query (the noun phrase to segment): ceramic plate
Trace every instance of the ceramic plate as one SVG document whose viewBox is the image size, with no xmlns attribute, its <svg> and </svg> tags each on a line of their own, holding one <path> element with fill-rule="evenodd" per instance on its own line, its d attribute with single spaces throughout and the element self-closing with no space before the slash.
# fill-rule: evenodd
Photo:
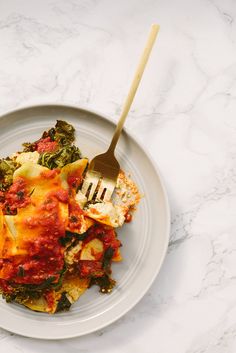
<svg viewBox="0 0 236 353">
<path fill-rule="evenodd" d="M 108 295 L 100 294 L 96 286 L 86 291 L 77 303 L 73 304 L 70 311 L 53 315 L 33 312 L 17 304 L 7 304 L 4 300 L 0 299 L 0 326 L 12 332 L 29 337 L 45 339 L 61 339 L 84 335 L 95 331 L 104 327 L 118 319 L 130 310 L 146 293 L 159 271 L 166 253 L 169 237 L 169 226 L 170 222 L 169 209 L 166 193 L 158 170 L 144 149 L 124 130 L 119 141 L 116 154 L 122 168 L 131 175 L 139 187 L 143 197 L 132 222 L 125 225 L 117 232 L 123 245 L 122 250 L 123 262 L 113 264 L 113 278 L 117 280 L 117 285 L 112 293 Z M 110 120 L 94 112 L 67 106 L 53 105 L 44 105 L 26 108 L 11 112 L 0 118 L 0 156 L 5 157 L 20 149 L 22 142 L 33 141 L 39 138 L 44 130 L 52 127 L 57 119 L 65 120 L 74 125 L 77 131 L 76 143 L 81 149 L 83 155 L 90 158 L 97 154 L 106 150 L 114 130 L 115 126 Z"/>
</svg>

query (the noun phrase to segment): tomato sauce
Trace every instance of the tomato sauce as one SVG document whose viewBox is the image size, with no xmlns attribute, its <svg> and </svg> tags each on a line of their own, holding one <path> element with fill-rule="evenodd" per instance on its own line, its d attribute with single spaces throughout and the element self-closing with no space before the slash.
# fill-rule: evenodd
<svg viewBox="0 0 236 353">
<path fill-rule="evenodd" d="M 43 204 L 38 209 L 38 214 L 36 213 L 30 217 L 25 218 L 24 222 L 24 226 L 27 237 L 21 241 L 21 248 L 26 251 L 27 255 L 16 256 L 6 259 L 0 259 L 0 270 L 3 275 L 5 280 L 20 284 L 40 284 L 52 276 L 54 281 L 58 280 L 64 265 L 64 247 L 59 243 L 59 238 L 65 236 L 65 230 L 66 224 L 65 220 L 61 218 L 59 206 L 59 202 L 67 202 L 68 198 L 68 191 L 63 189 L 58 189 L 48 194 Z M 24 184 L 21 180 L 16 183 L 14 183 L 9 191 L 11 196 L 12 195 L 18 190 L 19 184 L 24 189 Z M 37 237 L 32 236 L 31 238 L 28 235 L 31 229 L 32 231 L 32 235 L 35 233 L 34 229 L 36 229 Z M 14 202 L 13 205 L 19 205 Z M 15 198 L 12 196 L 12 197 L 15 202 Z M 10 199 L 8 195 L 8 200 Z"/>
<path fill-rule="evenodd" d="M 78 260 L 78 267 L 79 275 L 81 278 L 92 277 L 100 277 L 104 276 L 105 272 L 103 268 L 103 257 L 104 253 L 108 248 L 112 248 L 114 252 L 112 257 L 116 257 L 118 254 L 118 250 L 122 243 L 116 238 L 116 234 L 114 229 L 101 225 L 95 225 L 88 230 L 88 236 L 85 238 L 84 243 L 85 244 L 89 242 L 93 239 L 96 238 L 100 239 L 103 243 L 104 247 L 104 252 L 97 254 L 98 256 L 93 260 Z"/>
<path fill-rule="evenodd" d="M 55 198 L 59 201 L 63 203 L 68 203 L 69 198 L 68 191 L 69 190 L 61 189 L 63 188 L 56 190 L 50 193 L 49 196 Z"/>
<path fill-rule="evenodd" d="M 0 287 L 4 293 L 6 293 L 10 294 L 14 292 L 14 289 L 6 280 L 0 279 Z"/>
<path fill-rule="evenodd" d="M 77 187 L 81 184 L 82 180 L 82 176 L 80 171 L 76 171 L 78 172 L 75 172 L 69 175 L 67 179 L 68 184 L 70 188 L 74 188 L 77 189 Z"/>
<path fill-rule="evenodd" d="M 40 176 L 43 178 L 48 179 L 52 179 L 56 177 L 56 175 L 60 173 L 60 170 L 58 169 L 54 169 L 52 170 L 46 170 L 42 172 L 41 172 Z"/>
<path fill-rule="evenodd" d="M 102 263 L 98 261 L 90 260 L 80 260 L 78 264 L 78 270 L 81 278 L 92 277 L 101 277 L 104 275 L 104 271 L 102 267 Z"/>
<path fill-rule="evenodd" d="M 114 229 L 104 225 L 99 225 L 97 224 L 89 229 L 88 231 L 88 235 L 84 241 L 84 244 L 87 243 L 93 239 L 96 238 L 100 239 L 103 243 L 104 247 L 104 251 L 110 247 L 114 250 L 113 258 L 115 258 L 118 254 L 118 250 L 121 245 L 121 242 L 117 239 L 116 234 Z"/>
<path fill-rule="evenodd" d="M 41 235 L 34 239 L 26 240 L 24 246 L 27 251 L 27 255 L 23 256 L 17 256 L 7 259 L 0 259 L 0 271 L 3 271 L 5 279 L 14 281 L 14 283 L 31 284 L 39 284 L 50 277 L 54 277 L 55 281 L 59 280 L 61 270 L 63 269 L 64 263 L 64 249 L 60 244 L 58 240 L 61 236 L 64 236 L 65 230 L 65 225 L 61 223 L 56 212 L 48 217 L 40 217 L 34 220 L 32 219 L 30 223 L 26 224 L 26 228 L 33 228 L 36 226 L 41 228 Z"/>
<path fill-rule="evenodd" d="M 79 232 L 82 224 L 82 219 L 84 216 L 84 212 L 72 197 L 69 200 L 69 217 L 68 228 L 73 232 Z"/>
<path fill-rule="evenodd" d="M 47 302 L 48 306 L 48 311 L 52 311 L 54 309 L 55 303 L 55 293 L 52 291 L 47 291 L 44 293 L 44 297 Z"/>
<path fill-rule="evenodd" d="M 8 191 L 7 191 L 5 195 L 4 206 L 4 213 L 13 213 L 15 212 L 17 208 L 23 208 L 27 206 L 30 202 L 30 197 L 27 190 L 26 185 L 24 178 L 20 177 L 18 177 L 10 187 Z"/>
<path fill-rule="evenodd" d="M 58 143 L 55 141 L 53 141 L 49 138 L 51 137 L 47 137 L 39 140 L 36 145 L 36 151 L 40 153 L 51 152 L 55 152 L 58 148 Z"/>
<path fill-rule="evenodd" d="M 52 283 L 56 283 L 59 279 L 64 266 L 64 254 L 65 248 L 60 244 L 59 239 L 65 236 L 65 230 L 67 226 L 73 232 L 79 232 L 84 219 L 85 214 L 74 198 L 76 190 L 81 182 L 81 173 L 79 171 L 68 176 L 69 191 L 61 188 L 57 176 L 61 171 L 57 169 L 42 172 L 40 178 L 50 179 L 56 189 L 46 194 L 43 203 L 39 206 L 36 205 L 38 212 L 29 217 L 26 217 L 23 224 L 25 228 L 27 236 L 21 245 L 23 250 L 26 250 L 27 255 L 20 255 L 5 259 L 0 259 L 0 271 L 4 276 L 4 280 L 0 278 L 0 287 L 6 293 L 10 293 L 14 291 L 14 284 L 31 284 L 39 285 L 51 278 Z M 100 239 L 103 243 L 105 251 L 95 255 L 95 260 L 79 260 L 77 265 L 77 270 L 81 278 L 94 277 L 100 277 L 104 276 L 103 262 L 104 252 L 109 248 L 113 248 L 113 259 L 118 255 L 118 250 L 121 245 L 120 241 L 116 238 L 116 234 L 113 228 L 101 224 L 97 224 L 88 229 L 88 234 L 84 241 L 84 244 L 95 238 Z M 0 201 L 5 207 L 7 206 L 13 212 L 20 208 L 26 207 L 30 202 L 30 197 L 26 182 L 23 177 L 18 177 L 14 182 L 7 192 L 0 195 Z M 50 152 L 57 148 L 57 144 L 48 137 L 37 142 L 37 151 L 41 153 L 46 152 Z M 68 226 L 63 218 L 61 218 L 60 203 L 68 204 L 69 214 Z M 50 291 L 45 292 L 45 298 L 52 307 L 55 299 Z M 32 230 L 32 238 L 28 236 Z M 51 180 L 55 178 L 55 183 Z M 37 234 L 36 238 L 33 234 Z"/>
</svg>

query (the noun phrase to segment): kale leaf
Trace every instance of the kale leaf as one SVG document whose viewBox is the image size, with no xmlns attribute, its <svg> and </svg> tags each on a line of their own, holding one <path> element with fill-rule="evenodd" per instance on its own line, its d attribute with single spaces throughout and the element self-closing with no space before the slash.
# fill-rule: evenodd
<svg viewBox="0 0 236 353">
<path fill-rule="evenodd" d="M 35 151 L 37 146 L 37 142 L 29 143 L 31 142 L 26 142 L 21 145 L 24 147 L 23 152 L 33 152 Z"/>
<path fill-rule="evenodd" d="M 23 152 L 32 152 L 36 150 L 37 148 L 37 143 L 42 139 L 46 139 L 44 138 L 50 137 L 51 141 L 55 141 L 58 143 L 59 147 L 71 146 L 75 139 L 75 130 L 73 126 L 65 121 L 59 120 L 57 120 L 55 127 L 48 130 L 43 133 L 40 139 L 31 143 L 29 142 L 23 143 L 23 148 L 24 146 Z"/>
<path fill-rule="evenodd" d="M 81 159 L 81 153 L 79 149 L 79 148 L 74 145 L 70 146 L 66 146 L 61 148 L 55 152 L 46 152 L 40 155 L 38 162 L 38 164 L 39 164 L 46 167 L 50 169 L 61 168 L 66 165 L 70 163 L 74 162 L 79 159 Z"/>
<path fill-rule="evenodd" d="M 51 137 L 49 138 L 53 141 L 59 142 L 58 143 L 61 147 L 70 145 L 74 142 L 75 138 L 75 131 L 74 127 L 65 121 L 59 120 L 57 120 L 55 127 L 43 133 L 42 138 Z"/>
<path fill-rule="evenodd" d="M 61 146 L 65 146 L 70 145 L 74 142 L 75 138 L 75 131 L 74 127 L 66 122 L 61 120 L 57 120 L 54 131 L 54 137 L 52 131 L 49 130 L 49 135 L 51 138 L 52 139 L 58 142 Z"/>
<path fill-rule="evenodd" d="M 0 159 L 0 190 L 3 191 L 7 190 L 9 188 L 13 181 L 13 174 L 15 170 L 16 170 L 18 166 L 16 162 L 12 161 L 11 159 L 7 157 L 6 159 Z"/>
</svg>

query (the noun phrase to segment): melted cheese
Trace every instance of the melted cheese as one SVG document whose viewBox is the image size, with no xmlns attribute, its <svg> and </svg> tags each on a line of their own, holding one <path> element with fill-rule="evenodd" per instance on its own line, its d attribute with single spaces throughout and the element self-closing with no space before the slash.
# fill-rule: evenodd
<svg viewBox="0 0 236 353">
<path fill-rule="evenodd" d="M 83 209 L 87 202 L 87 197 L 80 191 L 82 190 L 79 190 L 75 197 L 75 199 L 78 204 L 81 208 L 82 209 Z"/>
<path fill-rule="evenodd" d="M 80 159 L 63 167 L 61 170 L 60 176 L 63 188 L 68 189 L 69 186 L 68 185 L 67 181 L 69 176 L 75 175 L 81 178 L 81 182 L 82 180 L 82 176 L 85 169 L 88 163 L 87 159 Z"/>
<path fill-rule="evenodd" d="M 16 242 L 15 238 L 11 232 L 10 228 L 7 223 L 5 217 L 8 217 L 3 215 L 2 210 L 0 210 L 0 235 L 1 233 L 0 240 L 0 257 L 3 259 L 8 258 L 15 255 L 17 253 Z"/>
</svg>

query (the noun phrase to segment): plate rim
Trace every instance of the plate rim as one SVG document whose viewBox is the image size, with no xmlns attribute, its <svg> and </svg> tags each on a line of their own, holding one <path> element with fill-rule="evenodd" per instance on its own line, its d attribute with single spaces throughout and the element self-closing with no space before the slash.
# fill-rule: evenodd
<svg viewBox="0 0 236 353">
<path fill-rule="evenodd" d="M 110 325 L 118 320 L 134 308 L 146 294 L 153 284 L 159 273 L 167 253 L 170 236 L 171 215 L 169 199 L 163 179 L 162 173 L 160 171 L 159 167 L 149 151 L 147 151 L 142 141 L 128 128 L 124 126 L 123 130 L 129 138 L 135 142 L 141 149 L 151 163 L 160 181 L 161 189 L 162 189 L 165 203 L 166 221 L 166 227 L 165 242 L 163 245 L 164 250 L 160 259 L 159 266 L 156 267 L 151 279 L 145 289 L 141 290 L 131 305 L 114 318 L 112 318 L 105 323 L 97 325 L 96 329 L 89 329 L 85 332 L 76 334 L 66 334 L 65 336 L 55 337 L 51 336 L 47 337 L 44 335 L 32 335 L 20 332 L 21 330 L 12 329 L 7 325 L 2 328 L 8 331 L 25 337 L 46 340 L 61 340 L 80 337 L 96 332 Z M 13 114 L 25 109 L 33 109 L 42 107 L 51 108 L 55 107 L 71 109 L 70 108 L 90 114 L 96 115 L 115 126 L 118 123 L 115 119 L 95 109 L 92 109 L 88 106 L 62 102 L 64 103 L 34 102 L 36 103 L 20 105 L 12 109 L 10 109 L 0 113 L 0 120 L 9 114 Z"/>
</svg>

